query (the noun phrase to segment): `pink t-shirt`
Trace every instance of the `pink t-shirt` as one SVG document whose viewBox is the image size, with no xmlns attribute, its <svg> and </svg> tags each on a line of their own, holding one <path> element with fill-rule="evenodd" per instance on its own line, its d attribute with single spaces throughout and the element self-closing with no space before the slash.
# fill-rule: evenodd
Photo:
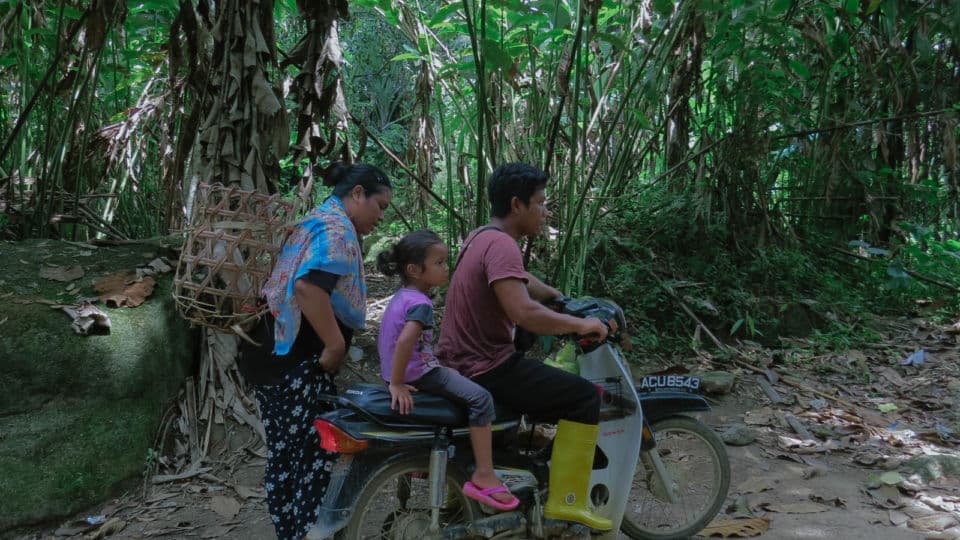
<svg viewBox="0 0 960 540">
<path fill-rule="evenodd" d="M 514 351 L 513 337 L 515 324 L 504 312 L 492 287 L 494 282 L 508 277 L 527 281 L 521 252 L 515 240 L 504 232 L 494 229 L 474 230 L 467 238 L 448 291 L 437 350 L 437 354 L 442 364 L 455 369 L 465 376 L 474 377 L 490 370 L 507 360 Z"/>
</svg>

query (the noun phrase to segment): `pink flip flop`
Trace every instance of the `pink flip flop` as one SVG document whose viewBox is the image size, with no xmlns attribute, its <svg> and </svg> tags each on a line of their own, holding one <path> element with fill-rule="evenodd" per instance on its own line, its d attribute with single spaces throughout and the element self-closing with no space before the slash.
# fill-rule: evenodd
<svg viewBox="0 0 960 540">
<path fill-rule="evenodd" d="M 496 509 L 505 511 L 514 509 L 519 505 L 519 500 L 511 494 L 512 499 L 507 504 L 497 500 L 492 495 L 500 493 L 510 493 L 508 489 L 503 485 L 496 486 L 491 488 L 481 489 L 470 481 L 466 481 L 462 489 L 464 494 L 472 499 Z"/>
</svg>

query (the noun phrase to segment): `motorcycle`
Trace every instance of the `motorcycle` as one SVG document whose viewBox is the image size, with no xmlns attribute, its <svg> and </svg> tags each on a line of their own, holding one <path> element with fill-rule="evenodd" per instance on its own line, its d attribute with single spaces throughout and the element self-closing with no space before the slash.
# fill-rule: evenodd
<svg viewBox="0 0 960 540">
<path fill-rule="evenodd" d="M 618 529 L 631 538 L 663 540 L 688 537 L 700 531 L 717 513 L 726 497 L 730 480 L 730 466 L 723 443 L 712 430 L 689 415 L 710 409 L 698 392 L 699 379 L 683 375 L 647 376 L 636 385 L 616 345 L 625 322 L 621 308 L 608 300 L 585 298 L 566 301 L 561 310 L 567 314 L 610 321 L 611 333 L 603 342 L 578 341 L 580 375 L 595 383 L 601 396 L 600 430 L 588 492 L 593 512 L 612 520 L 614 528 L 607 532 L 590 531 L 585 526 L 546 518 L 542 513 L 548 488 L 550 447 L 533 444 L 533 429 L 521 434 L 521 417 L 498 407 L 494 424 L 494 462 L 498 477 L 521 502 L 515 510 L 497 513 L 464 495 L 460 488 L 470 477 L 471 456 L 466 411 L 441 397 L 423 393 L 415 393 L 412 413 L 403 416 L 390 408 L 390 393 L 384 385 L 357 384 L 328 399 L 335 408 L 314 421 L 324 449 L 339 453 L 316 523 L 306 538 L 423 540 L 428 539 L 589 537 L 617 539 Z"/>
</svg>

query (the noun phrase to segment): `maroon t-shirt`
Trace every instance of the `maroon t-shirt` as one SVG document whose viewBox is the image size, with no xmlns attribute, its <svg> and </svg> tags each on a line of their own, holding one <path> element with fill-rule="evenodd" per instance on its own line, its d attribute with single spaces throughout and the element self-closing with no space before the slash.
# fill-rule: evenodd
<svg viewBox="0 0 960 540">
<path fill-rule="evenodd" d="M 522 254 L 515 240 L 504 232 L 494 229 L 478 230 L 468 235 L 446 296 L 445 306 L 436 353 L 442 364 L 455 369 L 465 376 L 474 377 L 490 370 L 508 359 L 514 351 L 513 336 L 515 324 L 504 312 L 492 287 L 494 282 L 508 277 L 527 281 Z"/>
</svg>

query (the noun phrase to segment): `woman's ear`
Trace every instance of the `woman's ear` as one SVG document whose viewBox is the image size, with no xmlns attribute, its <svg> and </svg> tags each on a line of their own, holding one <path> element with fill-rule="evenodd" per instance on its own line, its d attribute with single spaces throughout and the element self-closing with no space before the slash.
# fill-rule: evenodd
<svg viewBox="0 0 960 540">
<path fill-rule="evenodd" d="M 351 197 L 356 200 L 360 200 L 365 193 L 363 186 L 358 184 L 351 189 L 350 193 Z"/>
</svg>

